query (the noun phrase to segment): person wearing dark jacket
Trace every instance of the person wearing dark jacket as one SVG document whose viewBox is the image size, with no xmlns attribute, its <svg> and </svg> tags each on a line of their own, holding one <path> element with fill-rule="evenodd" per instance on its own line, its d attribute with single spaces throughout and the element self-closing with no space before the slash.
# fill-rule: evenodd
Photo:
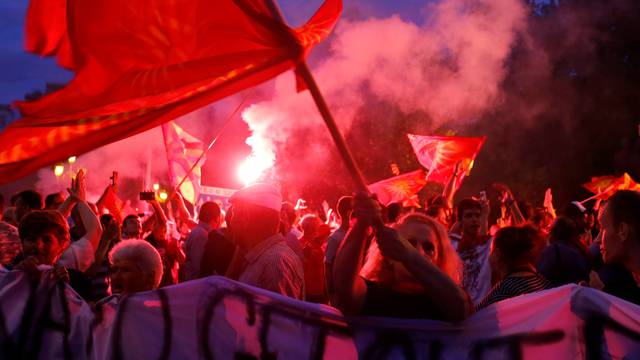
<svg viewBox="0 0 640 360">
<path fill-rule="evenodd" d="M 553 287 L 556 287 L 572 283 L 578 284 L 583 281 L 588 282 L 591 268 L 590 258 L 588 248 L 580 241 L 581 233 L 579 228 L 571 219 L 564 217 L 558 217 L 551 228 L 549 239 L 549 244 L 542 252 L 537 264 L 537 268 L 541 275 L 550 281 Z"/>
</svg>

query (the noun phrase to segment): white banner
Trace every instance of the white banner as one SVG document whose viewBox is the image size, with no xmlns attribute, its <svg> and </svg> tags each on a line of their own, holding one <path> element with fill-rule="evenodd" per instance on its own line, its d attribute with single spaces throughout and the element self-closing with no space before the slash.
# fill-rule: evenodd
<svg viewBox="0 0 640 360">
<path fill-rule="evenodd" d="M 83 301 L 69 288 L 43 281 L 38 287 L 32 287 L 22 272 L 0 273 L 0 358 L 87 359 L 333 359 L 580 359 L 640 359 L 640 307 L 592 289 L 571 285 L 504 301 L 479 312 L 461 324 L 448 324 L 434 321 L 369 318 L 344 318 L 333 308 L 294 300 L 219 277 L 211 277 L 123 298 L 110 297 L 94 315 Z"/>
</svg>

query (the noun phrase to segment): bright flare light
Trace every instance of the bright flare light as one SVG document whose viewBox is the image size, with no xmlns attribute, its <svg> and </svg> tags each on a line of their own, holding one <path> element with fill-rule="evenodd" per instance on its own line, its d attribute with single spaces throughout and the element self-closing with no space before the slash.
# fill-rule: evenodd
<svg viewBox="0 0 640 360">
<path fill-rule="evenodd" d="M 154 185 L 153 183 L 153 189 L 154 191 L 158 191 L 160 187 L 159 184 L 155 183 Z"/>
<path fill-rule="evenodd" d="M 246 186 L 259 180 L 265 171 L 273 166 L 275 162 L 275 154 L 271 147 L 271 143 L 257 133 L 255 133 L 247 139 L 246 143 L 251 146 L 252 152 L 248 158 L 238 167 L 237 174 L 239 180 Z"/>
<path fill-rule="evenodd" d="M 75 163 L 77 159 L 76 156 L 72 156 L 68 158 L 68 162 L 71 164 Z"/>
<path fill-rule="evenodd" d="M 168 194 L 164 190 L 159 193 L 159 197 L 162 201 L 166 201 L 168 197 Z"/>
<path fill-rule="evenodd" d="M 242 181 L 244 184 L 246 186 L 257 181 L 265 170 L 269 168 L 262 165 L 257 158 L 250 156 L 239 166 L 237 174 L 240 181 Z"/>
<path fill-rule="evenodd" d="M 54 172 L 55 176 L 59 177 L 63 175 L 64 173 L 64 166 L 62 165 L 55 165 L 54 168 Z"/>
</svg>

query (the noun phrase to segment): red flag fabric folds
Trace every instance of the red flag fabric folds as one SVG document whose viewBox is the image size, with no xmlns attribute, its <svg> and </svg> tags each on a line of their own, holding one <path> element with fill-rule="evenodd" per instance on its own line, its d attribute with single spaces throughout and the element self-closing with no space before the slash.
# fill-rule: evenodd
<svg viewBox="0 0 640 360">
<path fill-rule="evenodd" d="M 191 168 L 200 158 L 206 150 L 206 146 L 204 143 L 187 132 L 174 122 L 170 122 L 162 125 L 162 130 L 164 138 L 169 168 L 169 174 L 172 187 L 177 186 L 187 174 Z M 201 167 L 205 160 L 202 159 L 180 186 L 179 190 L 184 199 L 195 205 L 200 193 Z"/>
<path fill-rule="evenodd" d="M 17 103 L 23 116 L 0 134 L 0 182 L 12 181 L 41 167 L 144 131 L 246 88 L 254 86 L 296 66 L 314 44 L 325 38 L 339 17 L 342 6 L 341 0 L 326 0 L 313 18 L 300 29 L 294 30 L 276 20 L 271 14 L 265 1 L 237 0 L 178 0 L 157 2 L 149 0 L 67 0 L 67 32 L 72 48 L 76 76 L 65 88 L 35 101 Z"/>
<path fill-rule="evenodd" d="M 426 136 L 407 134 L 407 135 L 420 164 L 428 169 L 426 180 L 446 185 L 453 175 L 456 164 L 460 162 L 460 166 L 455 184 L 455 192 L 471 169 L 475 158 L 485 141 L 487 137 L 465 137 L 443 136 Z"/>
<path fill-rule="evenodd" d="M 619 190 L 629 190 L 640 191 L 640 185 L 633 180 L 629 174 L 625 172 L 621 177 L 610 176 L 592 177 L 591 182 L 581 185 L 586 189 L 595 194 L 594 199 L 606 200 Z"/>
<path fill-rule="evenodd" d="M 67 29 L 67 0 L 31 0 L 28 7 L 25 22 L 25 50 L 44 56 L 56 56 L 59 65 L 69 69 L 73 69 L 73 59 Z"/>
<path fill-rule="evenodd" d="M 414 195 L 424 187 L 427 182 L 425 178 L 425 172 L 422 169 L 394 177 L 390 178 L 368 185 L 369 191 L 376 194 L 380 202 L 385 205 L 395 202 L 404 203 L 406 200 L 414 206 L 415 200 Z"/>
<path fill-rule="evenodd" d="M 618 178 L 612 175 L 605 175 L 607 176 L 592 177 L 590 182 L 581 185 L 586 189 L 595 194 L 599 194 L 603 192 L 614 184 Z"/>
</svg>

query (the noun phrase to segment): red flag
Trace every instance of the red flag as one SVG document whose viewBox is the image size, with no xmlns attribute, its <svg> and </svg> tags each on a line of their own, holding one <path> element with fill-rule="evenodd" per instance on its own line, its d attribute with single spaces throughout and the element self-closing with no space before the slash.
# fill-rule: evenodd
<svg viewBox="0 0 640 360">
<path fill-rule="evenodd" d="M 595 194 L 599 194 L 603 192 L 614 184 L 618 178 L 612 175 L 606 175 L 608 176 L 592 177 L 590 182 L 581 185 L 586 189 Z"/>
<path fill-rule="evenodd" d="M 622 176 L 616 178 L 615 176 L 610 176 L 592 177 L 591 182 L 582 185 L 582 186 L 597 195 L 589 199 L 594 199 L 606 200 L 616 192 L 619 190 L 629 190 L 640 191 L 640 185 L 633 180 L 628 173 L 625 172 Z"/>
<path fill-rule="evenodd" d="M 198 161 L 205 151 L 206 145 L 201 141 L 188 133 L 173 121 L 162 125 L 162 129 L 167 153 L 167 158 L 169 165 L 169 174 L 171 181 L 173 187 L 177 186 L 186 175 L 194 164 Z M 205 160 L 202 159 L 180 186 L 179 191 L 185 199 L 195 205 L 200 192 L 201 167 Z"/>
<path fill-rule="evenodd" d="M 376 194 L 380 202 L 385 205 L 394 202 L 404 202 L 412 199 L 415 194 L 423 188 L 426 183 L 425 174 L 423 170 L 417 170 L 377 182 L 368 186 L 369 191 Z"/>
<path fill-rule="evenodd" d="M 69 38 L 67 31 L 67 0 L 31 0 L 28 7 L 25 22 L 25 50 L 44 56 L 56 56 L 59 64 L 64 67 L 71 69 L 73 68 L 73 60 Z"/>
<path fill-rule="evenodd" d="M 453 175 L 456 164 L 460 162 L 460 166 L 455 184 L 456 185 L 455 192 L 471 169 L 475 158 L 487 137 L 465 137 L 443 136 L 426 136 L 407 134 L 407 135 L 420 164 L 428 169 L 428 173 L 426 177 L 427 181 L 437 182 L 446 185 L 450 180 Z"/>
<path fill-rule="evenodd" d="M 111 186 L 107 186 L 102 195 L 96 204 L 101 214 L 103 213 L 105 209 L 111 214 L 112 214 L 117 221 L 121 224 L 122 218 L 122 212 L 124 204 L 118 197 L 113 187 Z"/>
<path fill-rule="evenodd" d="M 267 80 L 295 66 L 317 42 L 325 38 L 337 20 L 342 7 L 341 0 L 326 0 L 311 21 L 298 30 L 291 29 L 274 18 L 264 1 L 235 0 L 185 0 L 158 2 L 147 0 L 69 0 L 67 4 L 67 26 L 77 75 L 65 88 L 32 102 L 17 103 L 24 118 L 16 121 L 0 134 L 0 183 L 12 181 L 39 168 L 147 130 L 217 100 Z"/>
</svg>

